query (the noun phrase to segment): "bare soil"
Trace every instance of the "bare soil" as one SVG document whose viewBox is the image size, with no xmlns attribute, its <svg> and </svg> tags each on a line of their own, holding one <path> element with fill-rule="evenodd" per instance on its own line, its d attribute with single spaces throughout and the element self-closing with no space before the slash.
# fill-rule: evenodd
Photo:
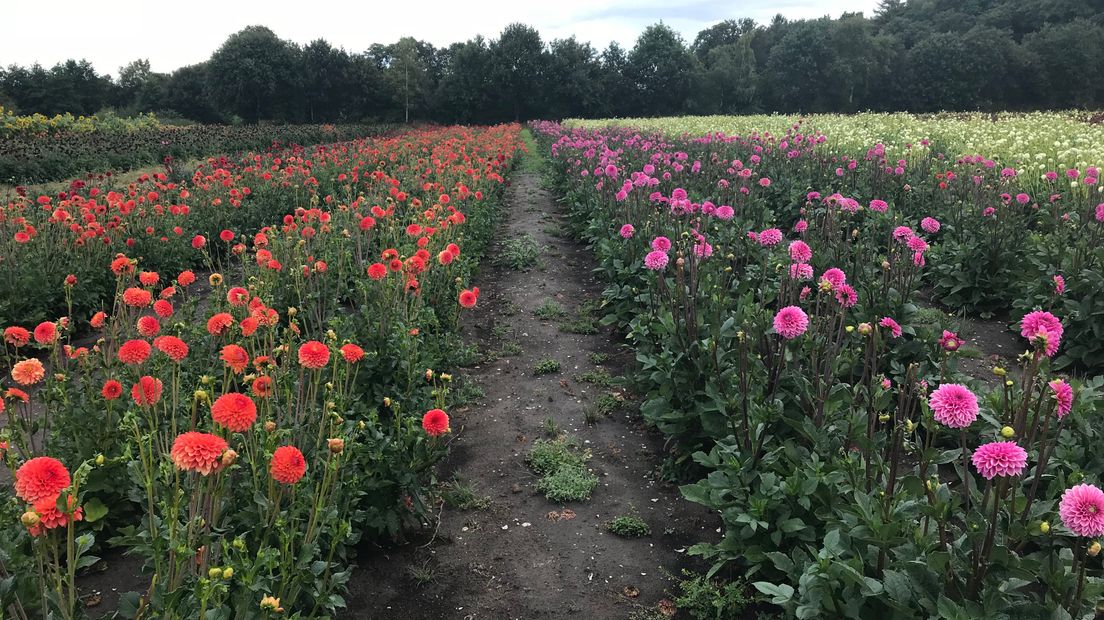
<svg viewBox="0 0 1104 620">
<path fill-rule="evenodd" d="M 486 396 L 451 415 L 455 440 L 439 474 L 443 481 L 457 474 L 474 485 L 477 494 L 490 500 L 488 507 L 463 510 L 443 507 L 439 525 L 427 524 L 423 539 L 397 548 L 370 550 L 351 580 L 346 618 L 399 618 L 407 620 L 436 618 L 626 618 L 636 610 L 670 604 L 673 579 L 683 567 L 701 568 L 685 551 L 694 542 L 717 539 L 718 518 L 702 507 L 683 500 L 676 486 L 662 481 L 658 473 L 663 453 L 662 438 L 642 426 L 634 404 L 619 388 L 583 382 L 579 376 L 603 368 L 615 377 L 629 367 L 633 359 L 609 329 L 591 335 L 564 333 L 555 321 L 539 319 L 533 312 L 550 298 L 574 313 L 585 301 L 598 299 L 603 286 L 592 276 L 593 260 L 588 250 L 569 234 L 562 209 L 539 184 L 539 175 L 522 171 L 514 174 L 507 214 L 480 281 L 480 305 L 467 316 L 463 330 L 466 341 L 486 350 L 498 350 L 505 340 L 514 339 L 523 351 L 469 368 L 464 374 L 481 386 Z M 588 465 L 600 480 L 590 500 L 565 505 L 552 502 L 536 491 L 537 477 L 525 466 L 525 457 L 534 441 L 548 436 L 546 419 L 593 452 Z M 544 249 L 539 266 L 528 272 L 492 263 L 505 241 L 530 233 Z M 626 540 L 607 532 L 605 525 L 611 518 L 636 513 L 651 527 L 651 536 Z M 620 394 L 629 405 L 589 426 L 583 414 L 601 394 Z M 559 361 L 562 371 L 535 377 L 533 365 L 548 358 Z M 608 355 L 608 360 L 596 365 L 592 353 Z"/>
</svg>

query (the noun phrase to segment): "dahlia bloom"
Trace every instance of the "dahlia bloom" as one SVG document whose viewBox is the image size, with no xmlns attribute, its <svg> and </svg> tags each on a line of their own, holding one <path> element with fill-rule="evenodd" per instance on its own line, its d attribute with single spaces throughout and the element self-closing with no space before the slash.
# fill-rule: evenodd
<svg viewBox="0 0 1104 620">
<path fill-rule="evenodd" d="M 31 333 L 24 328 L 16 326 L 6 327 L 4 331 L 4 341 L 8 344 L 16 348 L 27 345 L 31 338 Z"/>
<path fill-rule="evenodd" d="M 1034 311 L 1024 316 L 1021 325 L 1021 335 L 1031 341 L 1041 338 L 1045 346 L 1044 353 L 1047 357 L 1053 357 L 1060 345 L 1064 329 L 1060 321 L 1051 312 L 1041 311 Z"/>
<path fill-rule="evenodd" d="M 189 353 L 189 347 L 184 341 L 175 336 L 161 336 L 153 340 L 153 346 L 174 361 L 179 362 L 183 360 Z"/>
<path fill-rule="evenodd" d="M 28 532 L 33 536 L 39 536 L 47 530 L 67 526 L 70 514 L 75 522 L 83 520 L 83 508 L 76 505 L 77 499 L 71 496 L 67 497 L 68 512 L 57 510 L 57 504 L 58 496 L 50 498 L 44 498 L 33 504 L 34 511 L 39 515 L 38 523 L 28 528 Z"/>
<path fill-rule="evenodd" d="M 234 344 L 228 344 L 223 347 L 220 353 L 220 358 L 234 374 L 241 374 L 249 364 L 249 356 L 246 350 L 241 346 Z"/>
<path fill-rule="evenodd" d="M 1063 295 L 1066 289 L 1066 284 L 1063 275 L 1054 275 L 1053 280 L 1055 287 L 1055 295 Z"/>
<path fill-rule="evenodd" d="M 301 345 L 298 351 L 298 362 L 304 367 L 315 370 L 323 368 L 328 364 L 330 357 L 330 349 L 324 344 L 318 341 L 311 340 Z"/>
<path fill-rule="evenodd" d="M 246 395 L 234 392 L 230 392 L 221 396 L 211 405 L 212 417 L 215 423 L 234 432 L 245 432 L 250 428 L 257 418 L 257 409 L 255 403 Z"/>
<path fill-rule="evenodd" d="M 654 251 L 664 252 L 665 253 L 670 250 L 672 244 L 668 237 L 660 236 L 653 239 L 651 246 Z"/>
<path fill-rule="evenodd" d="M 146 341 L 133 339 L 121 345 L 117 353 L 119 360 L 127 364 L 135 365 L 139 365 L 145 362 L 151 354 L 152 350 L 151 345 Z"/>
<path fill-rule="evenodd" d="M 813 273 L 813 269 L 811 265 L 804 263 L 792 263 L 790 266 L 790 278 L 796 280 L 807 280 L 812 278 Z"/>
<path fill-rule="evenodd" d="M 122 385 L 118 380 L 110 379 L 105 381 L 101 390 L 101 394 L 105 400 L 113 400 L 117 399 L 121 396 L 123 389 Z"/>
<path fill-rule="evenodd" d="M 853 307 L 857 302 L 857 292 L 849 285 L 844 283 L 837 286 L 835 290 L 836 301 L 846 308 Z"/>
<path fill-rule="evenodd" d="M 43 499 L 55 500 L 62 490 L 68 488 L 71 484 L 70 474 L 63 464 L 55 458 L 42 456 L 30 459 L 18 468 L 15 474 L 15 490 L 18 497 L 29 503 L 33 504 Z"/>
<path fill-rule="evenodd" d="M 901 337 L 902 333 L 902 328 L 893 318 L 886 316 L 881 319 L 879 323 L 880 326 L 890 329 L 893 338 Z"/>
<path fill-rule="evenodd" d="M 941 225 L 939 221 L 931 217 L 924 217 L 921 222 L 921 228 L 930 234 L 938 233 L 941 228 Z"/>
<path fill-rule="evenodd" d="M 186 471 L 195 471 L 205 476 L 220 469 L 222 454 L 226 451 L 228 446 L 225 440 L 215 435 L 193 431 L 180 434 L 174 441 L 170 454 L 173 461 L 177 468 Z"/>
<path fill-rule="evenodd" d="M 795 338 L 803 334 L 807 330 L 808 324 L 808 316 L 802 309 L 796 306 L 787 306 L 778 311 L 773 321 L 773 326 L 776 332 L 787 340 Z"/>
<path fill-rule="evenodd" d="M 624 239 L 628 239 L 632 238 L 635 233 L 635 228 L 630 224 L 625 224 L 620 228 L 619 235 Z"/>
<path fill-rule="evenodd" d="M 137 405 L 144 407 L 155 405 L 159 400 L 162 394 L 163 388 L 162 382 L 158 379 L 148 376 L 142 376 L 132 388 L 131 394 L 134 401 Z"/>
<path fill-rule="evenodd" d="M 1057 403 L 1056 412 L 1059 419 L 1061 419 L 1071 411 L 1074 400 L 1074 393 L 1072 387 L 1065 381 L 1061 379 L 1056 379 L 1049 382 L 1048 385 L 1052 392 Z"/>
<path fill-rule="evenodd" d="M 148 306 L 152 303 L 152 293 L 145 289 L 134 287 L 126 289 L 123 293 L 122 298 L 126 305 L 137 308 Z"/>
<path fill-rule="evenodd" d="M 888 210 L 888 205 L 885 200 L 875 199 L 870 202 L 869 207 L 871 210 L 880 213 L 884 213 Z"/>
<path fill-rule="evenodd" d="M 976 420 L 979 410 L 977 398 L 967 387 L 959 384 L 943 384 L 933 391 L 929 398 L 929 405 L 932 409 L 935 420 L 950 428 L 962 429 L 968 427 Z"/>
<path fill-rule="evenodd" d="M 357 345 L 350 343 L 344 345 L 340 348 L 340 352 L 345 361 L 350 364 L 355 363 L 363 359 L 365 353 L 363 349 Z"/>
<path fill-rule="evenodd" d="M 367 275 L 374 280 L 380 280 L 386 277 L 388 270 L 386 265 L 377 262 L 369 266 L 367 270 Z"/>
<path fill-rule="evenodd" d="M 270 474 L 274 480 L 281 483 L 291 485 L 296 483 L 304 476 L 307 466 L 306 462 L 302 452 L 293 446 L 281 446 L 274 451 L 270 465 Z"/>
<path fill-rule="evenodd" d="M 799 263 L 807 263 L 812 257 L 812 251 L 808 244 L 800 240 L 795 240 L 789 244 L 789 253 L 792 260 Z"/>
<path fill-rule="evenodd" d="M 940 347 L 949 352 L 957 351 L 962 346 L 963 342 L 956 334 L 947 330 L 944 330 L 939 342 Z"/>
<path fill-rule="evenodd" d="M 160 331 L 160 322 L 154 316 L 143 316 L 138 319 L 136 324 L 137 330 L 143 337 L 149 338 L 157 335 Z"/>
<path fill-rule="evenodd" d="M 821 279 L 829 282 L 833 288 L 838 287 L 846 282 L 846 275 L 840 268 L 830 268 L 822 274 Z"/>
<path fill-rule="evenodd" d="M 433 409 L 426 412 L 423 417 L 422 424 L 423 428 L 428 435 L 433 436 L 439 436 L 449 431 L 449 418 L 446 412 L 440 409 Z"/>
<path fill-rule="evenodd" d="M 665 251 L 655 250 L 646 255 L 644 259 L 644 264 L 647 269 L 657 271 L 664 269 L 669 262 L 669 258 Z"/>
<path fill-rule="evenodd" d="M 1066 490 L 1063 494 L 1059 507 L 1059 514 L 1063 524 L 1077 536 L 1090 537 L 1104 536 L 1104 492 L 1094 485 L 1086 484 L 1080 484 Z"/>
<path fill-rule="evenodd" d="M 764 230 L 758 234 L 758 241 L 761 246 L 766 247 L 771 247 L 780 243 L 783 239 L 783 234 L 778 228 L 770 228 Z"/>
<path fill-rule="evenodd" d="M 270 376 L 261 375 L 254 379 L 251 385 L 251 390 L 256 397 L 265 398 L 271 396 L 273 389 L 273 382 Z"/>
<path fill-rule="evenodd" d="M 44 345 L 54 344 L 58 337 L 57 327 L 55 323 L 46 321 L 39 324 L 34 330 L 33 335 L 36 343 Z"/>
<path fill-rule="evenodd" d="M 1022 473 L 1027 463 L 1027 452 L 1014 441 L 1002 441 L 989 443 L 978 447 L 972 455 L 972 462 L 974 466 L 983 477 L 990 481 L 997 476 L 1016 476 Z"/>
<path fill-rule="evenodd" d="M 45 377 L 45 369 L 41 361 L 36 358 L 32 358 L 17 362 L 13 366 L 11 372 L 12 378 L 19 384 L 25 386 L 35 385 Z"/>
<path fill-rule="evenodd" d="M 234 323 L 233 316 L 224 312 L 213 315 L 207 322 L 207 331 L 212 335 L 218 336 L 224 334 Z"/>
<path fill-rule="evenodd" d="M 478 286 L 470 290 L 466 289 L 461 291 L 458 298 L 458 302 L 461 307 L 468 309 L 472 308 L 477 304 L 478 298 Z"/>
</svg>

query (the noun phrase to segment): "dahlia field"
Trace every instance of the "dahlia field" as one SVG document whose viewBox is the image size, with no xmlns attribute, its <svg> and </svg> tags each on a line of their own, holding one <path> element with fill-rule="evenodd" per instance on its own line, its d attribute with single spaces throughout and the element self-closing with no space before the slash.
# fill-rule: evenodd
<svg viewBox="0 0 1104 620">
<path fill-rule="evenodd" d="M 1100 400 L 1104 369 L 1104 274 L 1101 128 L 1069 114 L 1033 114 L 1000 119 L 987 115 L 909 116 L 717 117 L 532 123 L 531 128 L 551 162 L 550 183 L 571 211 L 575 228 L 592 248 L 607 286 L 603 300 L 606 322 L 623 330 L 638 365 L 630 383 L 642 399 L 641 416 L 669 439 L 669 475 L 684 481 L 682 496 L 716 511 L 723 523 L 723 537 L 689 549 L 711 565 L 710 575 L 742 583 L 793 618 L 1092 618 L 1104 593 L 1099 540 L 1104 534 Z M 1014 333 L 1015 349 L 1000 357 L 968 356 L 964 316 Z"/>
<path fill-rule="evenodd" d="M 84 618 L 77 581 L 109 547 L 143 559 L 143 589 L 123 595 L 117 613 L 130 618 L 330 617 L 343 607 L 354 545 L 363 540 L 394 540 L 436 508 L 428 497 L 448 441 L 457 323 L 461 312 L 478 304 L 479 289 L 469 280 L 491 234 L 507 174 L 523 146 L 518 125 L 484 128 L 435 128 L 314 146 L 283 148 L 209 158 L 182 180 L 158 171 L 120 185 L 110 177 L 74 180 L 63 192 L 46 193 L 18 187 L 0 208 L 0 321 L 3 332 L 2 450 L 15 495 L 0 508 L 0 617 Z"/>
</svg>

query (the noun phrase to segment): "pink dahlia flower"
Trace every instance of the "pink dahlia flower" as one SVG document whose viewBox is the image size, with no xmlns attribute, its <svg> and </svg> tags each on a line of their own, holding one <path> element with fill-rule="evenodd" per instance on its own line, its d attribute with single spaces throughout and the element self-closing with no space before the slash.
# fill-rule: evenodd
<svg viewBox="0 0 1104 620">
<path fill-rule="evenodd" d="M 878 325 L 890 329 L 893 338 L 901 337 L 902 331 L 902 327 L 892 318 L 887 316 L 882 318 Z"/>
<path fill-rule="evenodd" d="M 1104 492 L 1094 485 L 1086 484 L 1080 484 L 1066 490 L 1063 495 L 1059 507 L 1059 514 L 1063 524 L 1076 535 L 1087 537 L 1098 537 L 1104 535 Z"/>
<path fill-rule="evenodd" d="M 1021 325 L 1021 335 L 1031 341 L 1042 338 L 1045 345 L 1044 354 L 1048 357 L 1053 357 L 1059 347 L 1063 333 L 1063 327 L 1059 319 L 1049 312 L 1043 311 L 1034 311 L 1024 316 Z"/>
<path fill-rule="evenodd" d="M 948 427 L 959 429 L 968 427 L 976 420 L 979 410 L 977 398 L 967 387 L 959 384 L 944 384 L 932 392 L 929 398 L 929 404 L 933 412 L 935 420 Z"/>
<path fill-rule="evenodd" d="M 759 233 L 758 240 L 761 246 L 768 247 L 776 245 L 782 241 L 783 237 L 783 233 L 777 228 L 769 228 Z"/>
<path fill-rule="evenodd" d="M 654 271 L 658 271 L 665 268 L 669 261 L 669 256 L 663 251 L 655 250 L 645 255 L 644 263 L 646 268 Z"/>
<path fill-rule="evenodd" d="M 800 240 L 795 240 L 789 246 L 789 253 L 792 260 L 801 263 L 806 263 L 812 258 L 812 251 L 808 244 Z"/>
<path fill-rule="evenodd" d="M 665 253 L 670 250 L 672 244 L 668 237 L 660 236 L 653 239 L 651 246 L 654 251 L 664 252 Z"/>
<path fill-rule="evenodd" d="M 995 476 L 1016 476 L 1021 474 L 1026 466 L 1027 460 L 1027 452 L 1014 441 L 1002 441 L 983 445 L 976 449 L 972 457 L 972 463 L 979 473 L 988 480 L 992 480 Z"/>
<path fill-rule="evenodd" d="M 808 324 L 808 316 L 802 309 L 796 306 L 787 306 L 778 311 L 773 321 L 774 330 L 788 340 L 801 335 L 807 330 Z"/>
<path fill-rule="evenodd" d="M 1057 407 L 1056 411 L 1059 419 L 1063 418 L 1067 414 L 1071 411 L 1074 400 L 1074 395 L 1072 387 L 1062 379 L 1056 379 L 1049 382 L 1049 386 L 1057 403 Z"/>
<path fill-rule="evenodd" d="M 635 228 L 630 224 L 624 224 L 620 229 L 619 233 L 622 238 L 627 239 L 632 238 L 635 232 Z"/>
</svg>

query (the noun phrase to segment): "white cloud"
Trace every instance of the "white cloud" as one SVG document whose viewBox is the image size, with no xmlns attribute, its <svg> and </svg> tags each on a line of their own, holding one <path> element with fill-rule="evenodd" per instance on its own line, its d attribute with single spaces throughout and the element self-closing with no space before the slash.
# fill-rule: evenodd
<svg viewBox="0 0 1104 620">
<path fill-rule="evenodd" d="M 698 0 L 560 0 L 530 3 L 517 0 L 497 0 L 346 2 L 338 0 L 314 0 L 297 4 L 232 0 L 183 0 L 155 3 L 144 0 L 110 0 L 90 4 L 85 0 L 43 0 L 36 2 L 4 0 L 0 4 L 6 27 L 0 41 L 0 64 L 42 64 L 47 67 L 69 58 L 88 58 L 100 72 L 116 73 L 119 67 L 137 58 L 149 58 L 153 70 L 165 72 L 205 60 L 230 34 L 252 24 L 266 25 L 281 37 L 303 44 L 319 37 L 351 51 L 362 51 L 374 42 L 389 43 L 408 35 L 442 46 L 481 34 L 492 39 L 509 23 L 520 22 L 535 26 L 546 40 L 574 35 L 600 49 L 613 40 L 629 48 L 644 27 L 661 19 L 680 32 L 689 43 L 700 29 L 726 18 L 750 17 L 762 23 L 778 12 L 791 19 L 834 15 L 846 10 L 872 11 L 877 0 L 748 0 L 732 3 Z"/>
</svg>

